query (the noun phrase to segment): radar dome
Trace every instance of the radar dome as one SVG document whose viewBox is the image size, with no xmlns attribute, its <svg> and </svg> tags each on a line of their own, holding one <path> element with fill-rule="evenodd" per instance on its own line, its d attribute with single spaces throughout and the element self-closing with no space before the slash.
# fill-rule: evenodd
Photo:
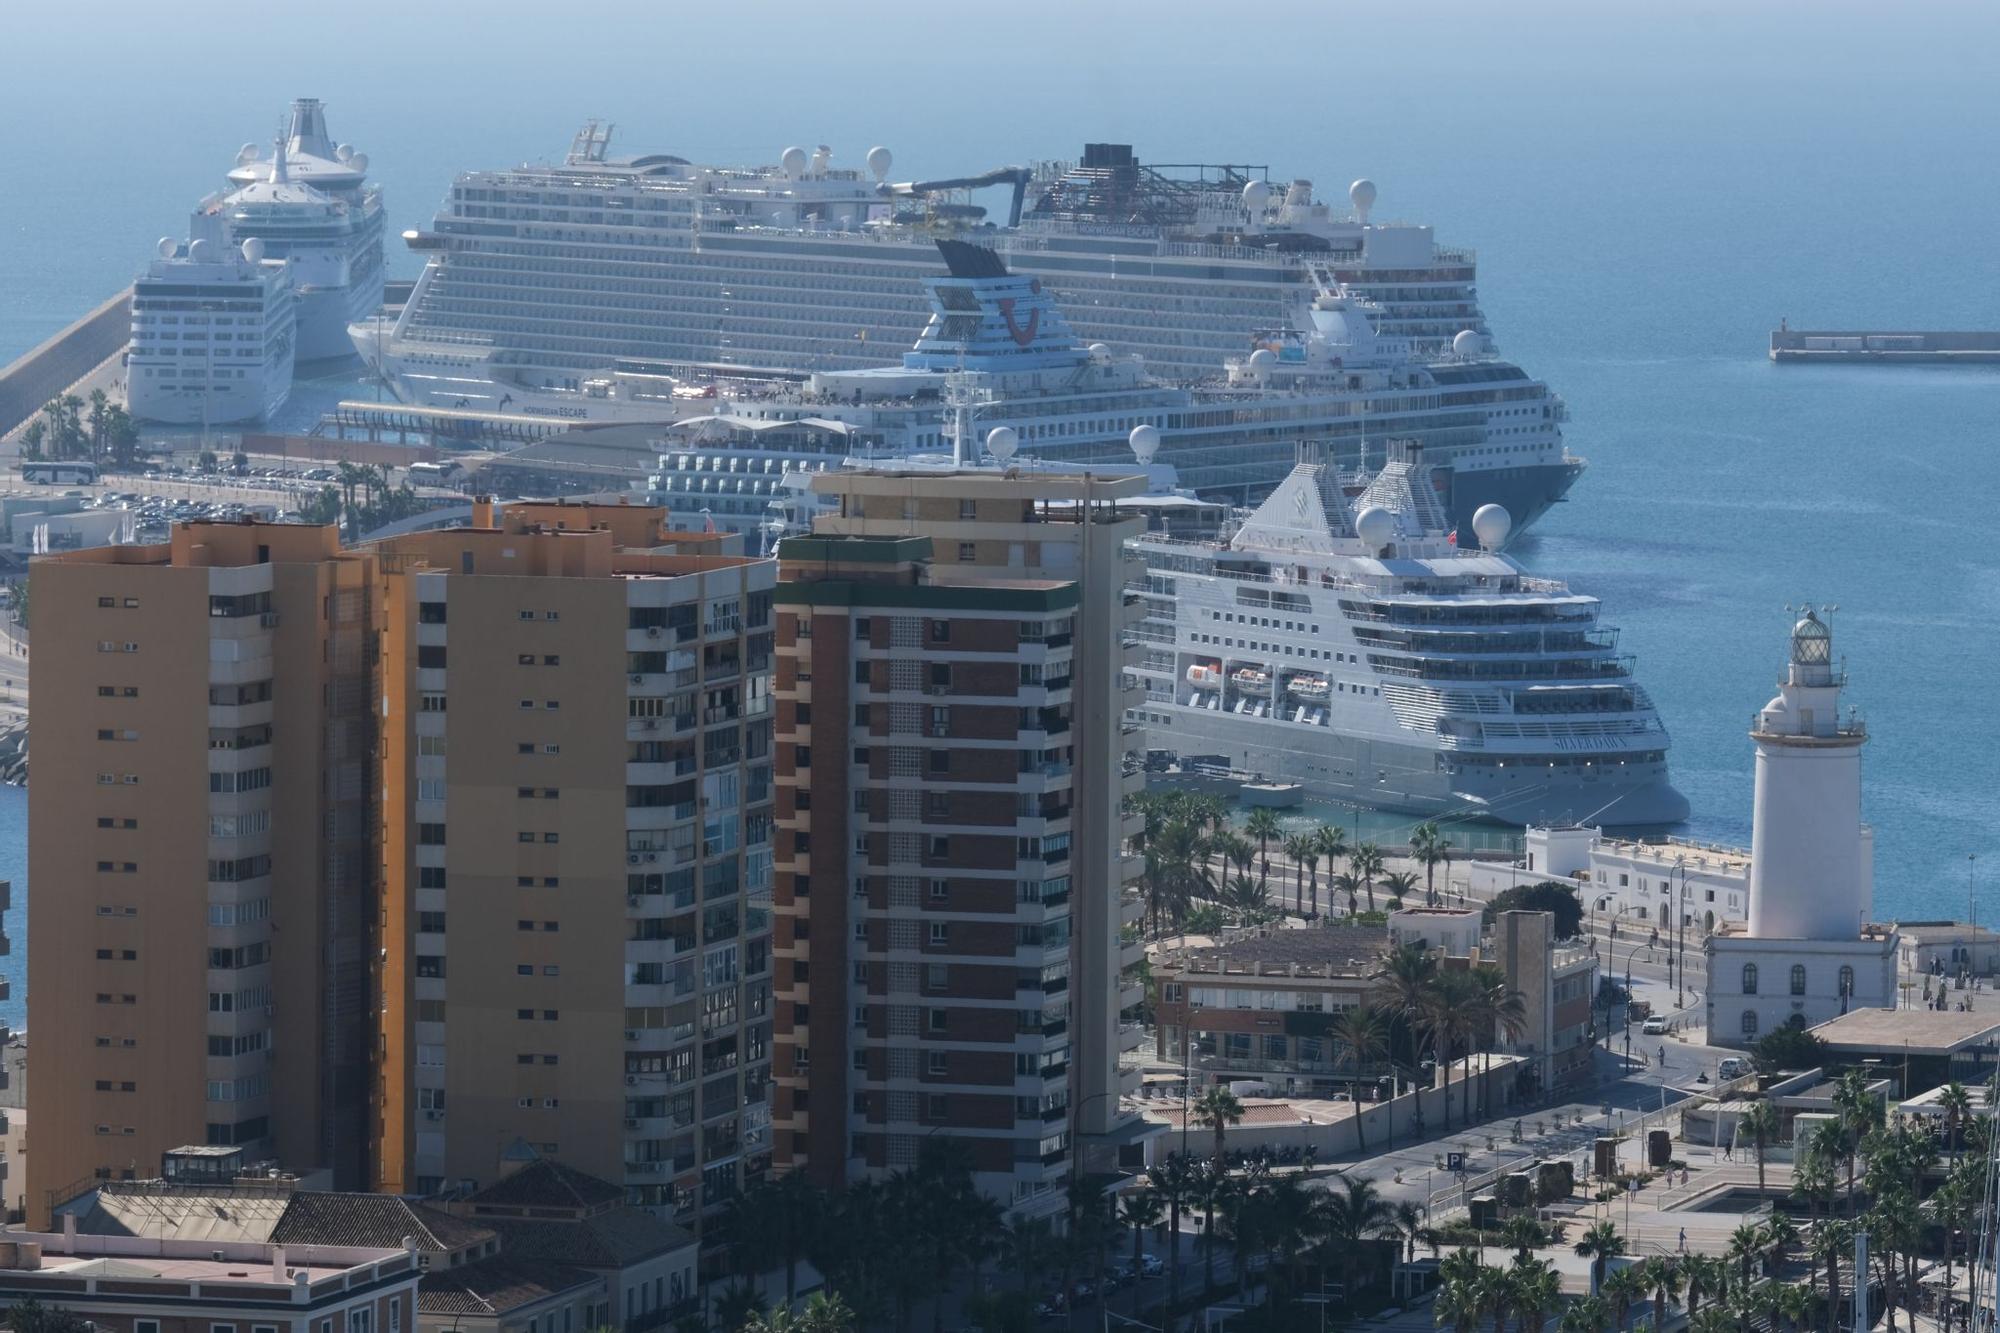
<svg viewBox="0 0 2000 1333">
<path fill-rule="evenodd" d="M 1398 526 L 1395 516 L 1389 510 L 1376 506 L 1371 506 L 1361 511 L 1355 521 L 1356 533 L 1370 550 L 1378 551 L 1389 544 L 1397 536 Z"/>
<path fill-rule="evenodd" d="M 265 241 L 260 237 L 252 236 L 243 241 L 240 248 L 240 252 L 247 263 L 254 265 L 261 263 L 265 254 Z"/>
<path fill-rule="evenodd" d="M 260 156 L 261 151 L 258 145 L 247 141 L 239 149 L 237 161 L 239 165 L 257 160 Z"/>
<path fill-rule="evenodd" d="M 357 152 L 353 154 L 346 164 L 353 170 L 357 172 L 366 172 L 370 161 L 366 154 Z"/>
<path fill-rule="evenodd" d="M 174 237 L 162 236 L 157 243 L 157 252 L 161 258 L 172 258 L 178 250 L 178 243 Z"/>
<path fill-rule="evenodd" d="M 1110 345 L 1100 342 L 1093 342 L 1087 349 L 1090 356 L 1095 362 L 1102 363 L 1106 362 L 1110 359 L 1111 353 Z"/>
<path fill-rule="evenodd" d="M 1278 362 L 1278 356 L 1268 348 L 1260 348 L 1251 354 L 1248 364 L 1254 369 L 1260 371 L 1267 371 Z"/>
<path fill-rule="evenodd" d="M 1471 358 L 1481 355 L 1485 349 L 1485 339 L 1478 331 L 1468 329 L 1459 331 L 1453 338 L 1451 345 L 1454 354 L 1462 358 Z"/>
<path fill-rule="evenodd" d="M 342 143 L 335 148 L 335 157 L 339 162 L 348 163 L 356 155 L 352 144 Z"/>
<path fill-rule="evenodd" d="M 1353 182 L 1350 188 L 1349 197 L 1358 221 L 1366 223 L 1373 205 L 1377 198 L 1377 188 L 1374 181 L 1364 178 Z"/>
<path fill-rule="evenodd" d="M 1013 428 L 1002 426 L 991 430 L 986 437 L 985 446 L 989 455 L 1003 465 L 1009 463 L 1018 448 L 1018 434 Z"/>
<path fill-rule="evenodd" d="M 1160 445 L 1160 432 L 1156 426 L 1149 424 L 1141 424 L 1132 429 L 1129 436 L 1130 447 L 1140 464 L 1150 464 L 1156 455 Z"/>
<path fill-rule="evenodd" d="M 889 149 L 879 145 L 870 149 L 866 156 L 866 167 L 878 182 L 885 179 L 893 163 L 893 155 Z"/>
<path fill-rule="evenodd" d="M 809 160 L 808 155 L 803 148 L 793 146 L 785 149 L 781 157 L 781 165 L 787 176 L 795 180 L 801 178 L 805 173 Z"/>
<path fill-rule="evenodd" d="M 1242 191 L 1242 203 L 1245 210 L 1253 214 L 1261 213 L 1268 203 L 1272 189 L 1266 181 L 1256 180 L 1247 184 Z"/>
<path fill-rule="evenodd" d="M 214 243 L 207 238 L 193 240 L 188 247 L 188 257 L 190 261 L 197 263 L 211 262 L 213 258 Z"/>
<path fill-rule="evenodd" d="M 1477 509 L 1472 518 L 1472 529 L 1481 546 L 1488 550 L 1497 550 L 1506 540 L 1511 530 L 1511 515 L 1502 505 L 1488 502 Z"/>
</svg>

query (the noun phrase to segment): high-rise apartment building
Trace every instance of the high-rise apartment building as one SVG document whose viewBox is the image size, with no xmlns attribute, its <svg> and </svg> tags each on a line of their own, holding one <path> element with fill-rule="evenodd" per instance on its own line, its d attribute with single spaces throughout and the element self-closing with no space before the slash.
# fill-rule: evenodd
<svg viewBox="0 0 2000 1333">
<path fill-rule="evenodd" d="M 1142 999 L 1130 972 L 1144 954 L 1125 929 L 1138 918 L 1123 798 L 1142 781 L 1124 726 L 1128 567 L 1121 543 L 1141 526 L 1116 501 L 1144 489 L 1138 479 L 925 470 L 840 472 L 817 479 L 841 507 L 780 549 L 777 767 L 778 1161 L 829 1184 L 905 1165 L 938 1133 L 963 1143 L 985 1191 L 1028 1212 L 1057 1208 L 1070 1173 L 1115 1164 L 1111 1149 L 1138 1124 L 1120 1108 L 1119 1054 L 1140 1040 L 1121 1014 Z"/>
<path fill-rule="evenodd" d="M 176 528 L 168 545 L 90 548 L 36 561 L 31 578 L 36 607 L 35 774 L 30 793 L 30 865 L 37 892 L 34 936 L 36 1076 L 30 1091 L 36 1137 L 27 1198 L 31 1216 L 44 1219 L 52 1197 L 151 1166 L 165 1150 L 187 1143 L 231 1144 L 331 1169 L 344 1185 L 362 1180 L 367 1147 L 370 828 L 374 812 L 372 558 L 341 552 L 331 528 L 193 522 Z"/>
<path fill-rule="evenodd" d="M 32 870 L 41 885 L 32 958 L 37 970 L 32 1209 L 99 1178 L 119 1178 L 184 1143 L 236 1144 L 300 1170 L 332 1165 L 337 1184 L 413 1193 L 496 1179 L 517 1140 L 623 1186 L 631 1200 L 697 1229 L 769 1165 L 772 562 L 721 553 L 725 538 L 664 531 L 665 510 L 636 505 L 479 505 L 472 528 L 419 533 L 342 551 L 333 530 L 258 523 L 181 525 L 168 545 L 87 550 L 37 562 L 37 730 L 45 739 L 31 795 Z"/>
</svg>

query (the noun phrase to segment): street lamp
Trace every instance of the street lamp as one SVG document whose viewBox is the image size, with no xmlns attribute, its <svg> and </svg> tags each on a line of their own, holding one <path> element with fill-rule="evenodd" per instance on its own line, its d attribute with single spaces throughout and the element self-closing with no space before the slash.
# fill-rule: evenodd
<svg viewBox="0 0 2000 1333">
<path fill-rule="evenodd" d="M 1630 1054 L 1630 1008 L 1632 997 L 1631 967 L 1635 954 L 1642 950 L 1647 951 L 1651 962 L 1652 944 L 1636 944 L 1628 951 L 1624 973 L 1627 1000 L 1625 1024 L 1625 1054 L 1629 1060 Z"/>
<path fill-rule="evenodd" d="M 1677 855 L 1675 864 L 1680 874 L 1680 894 L 1676 902 L 1676 913 L 1675 924 L 1678 964 L 1674 971 L 1677 990 L 1676 1005 L 1677 1011 L 1686 1007 L 1685 996 L 1685 970 L 1684 929 L 1687 912 L 1686 900 L 1688 895 L 1686 873 L 1685 854 Z"/>
</svg>

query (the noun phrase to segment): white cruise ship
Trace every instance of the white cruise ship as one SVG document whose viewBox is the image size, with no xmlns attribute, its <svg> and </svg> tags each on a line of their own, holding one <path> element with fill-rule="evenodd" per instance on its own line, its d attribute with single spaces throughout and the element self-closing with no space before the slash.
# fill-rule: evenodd
<svg viewBox="0 0 2000 1333">
<path fill-rule="evenodd" d="M 222 219 L 226 240 L 262 239 L 267 257 L 286 261 L 299 305 L 297 359 L 302 362 L 351 359 L 355 353 L 348 326 L 373 314 L 382 305 L 384 281 L 384 217 L 381 190 L 366 183 L 368 158 L 348 145 L 334 143 L 327 133 L 322 105 L 315 99 L 299 99 L 292 104 L 287 124 L 267 158 L 256 144 L 244 144 L 228 177 L 230 187 L 204 199 L 196 211 Z"/>
<path fill-rule="evenodd" d="M 1300 461 L 1270 497 L 1219 543 L 1146 536 L 1134 544 L 1144 563 L 1141 676 L 1148 698 L 1130 714 L 1157 747 L 1303 786 L 1315 798 L 1430 817 L 1483 818 L 1513 824 L 1667 825 L 1685 819 L 1689 804 L 1668 782 L 1667 733 L 1610 629 L 1598 624 L 1598 600 L 1528 574 L 1500 551 L 1510 520 L 1499 506 L 1483 508 L 1473 522 L 1483 550 L 1455 543 L 1422 450 L 1398 448 L 1379 472 L 1363 480 L 1318 461 Z"/>
<path fill-rule="evenodd" d="M 609 156 L 609 130 L 589 125 L 561 164 L 461 174 L 430 227 L 404 236 L 428 261 L 414 291 L 390 324 L 361 319 L 351 332 L 367 363 L 379 368 L 405 403 L 489 409 L 520 389 L 581 388 L 622 361 L 789 373 L 864 367 L 907 339 L 924 317 L 920 279 L 934 263 L 931 240 L 943 233 L 995 248 L 1014 271 L 1040 279 L 1064 304 L 1082 338 L 1142 356 L 1158 375 L 1188 380 L 1218 373 L 1254 331 L 1282 323 L 1292 296 L 1327 277 L 1387 312 L 1381 333 L 1434 353 L 1466 329 L 1484 334 L 1472 252 L 1436 245 L 1430 227 L 1373 221 L 1374 184 L 1354 183 L 1351 215 L 1315 199 L 1310 181 L 1272 184 L 1264 166 L 1147 166 L 1126 145 L 1086 144 L 1083 159 L 940 180 L 892 183 L 888 149 L 869 150 L 864 171 L 834 167 L 831 150 L 786 149 L 776 167 L 710 168 L 673 155 Z M 989 225 L 970 196 L 978 190 L 1013 190 L 1005 225 Z"/>
<path fill-rule="evenodd" d="M 201 236 L 201 218 L 197 217 L 197 237 L 184 246 L 169 237 L 159 241 L 159 254 L 134 284 L 127 374 L 129 409 L 135 418 L 153 423 L 218 425 L 262 421 L 276 411 L 289 394 L 294 370 L 296 305 L 287 263 L 265 256 L 263 242 L 253 237 L 233 246 L 220 239 L 218 226 Z"/>
<path fill-rule="evenodd" d="M 1417 361 L 1406 340 L 1378 339 L 1371 325 L 1380 308 L 1345 295 L 1295 293 L 1285 328 L 1260 332 L 1258 349 L 1202 384 L 1176 385 L 1154 379 L 1139 357 L 1081 341 L 1042 280 L 1010 271 L 994 251 L 960 240 L 936 240 L 948 271 L 923 278 L 930 319 L 900 364 L 817 372 L 801 384 L 718 387 L 714 398 L 673 398 L 667 381 L 636 372 L 614 374 L 608 401 L 683 418 L 666 430 L 655 497 L 680 513 L 707 509 L 720 527 L 759 527 L 773 501 L 785 501 L 784 472 L 854 455 L 896 458 L 946 451 L 1001 431 L 1024 462 L 1129 467 L 1134 430 L 1150 431 L 1160 463 L 1197 495 L 1246 503 L 1260 499 L 1286 475 L 1302 439 L 1353 469 L 1380 464 L 1394 438 L 1425 444 L 1464 536 L 1474 509 L 1495 502 L 1530 520 L 1567 489 L 1583 466 L 1562 444 L 1560 401 L 1517 367 L 1486 354 L 1481 334 L 1461 330 L 1459 352 Z"/>
</svg>

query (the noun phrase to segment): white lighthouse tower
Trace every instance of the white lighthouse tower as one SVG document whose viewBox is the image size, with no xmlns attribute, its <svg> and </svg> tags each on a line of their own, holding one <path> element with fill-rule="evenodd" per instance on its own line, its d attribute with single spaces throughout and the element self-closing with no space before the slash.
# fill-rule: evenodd
<svg viewBox="0 0 2000 1333">
<path fill-rule="evenodd" d="M 1860 754 L 1867 739 L 1865 727 L 1850 708 L 1843 717 L 1841 694 L 1846 680 L 1833 655 L 1832 636 L 1825 613 L 1808 608 L 1792 627 L 1786 672 L 1775 696 L 1756 714 L 1749 734 L 1755 746 L 1755 781 L 1747 929 L 1726 927 L 1706 941 L 1708 1043 L 1747 1046 L 1780 1026 L 1809 1027 L 1857 1008 L 1895 1007 L 1895 931 L 1872 923 L 1872 834 L 1861 818 Z"/>
<path fill-rule="evenodd" d="M 1872 905 L 1860 805 L 1860 754 L 1867 737 L 1858 717 L 1841 718 L 1840 694 L 1845 679 L 1833 660 L 1831 628 L 1809 608 L 1792 629 L 1788 670 L 1777 695 L 1758 713 L 1750 734 L 1756 748 L 1748 933 L 1764 938 L 1835 939 L 1855 936 L 1866 922 Z"/>
</svg>

